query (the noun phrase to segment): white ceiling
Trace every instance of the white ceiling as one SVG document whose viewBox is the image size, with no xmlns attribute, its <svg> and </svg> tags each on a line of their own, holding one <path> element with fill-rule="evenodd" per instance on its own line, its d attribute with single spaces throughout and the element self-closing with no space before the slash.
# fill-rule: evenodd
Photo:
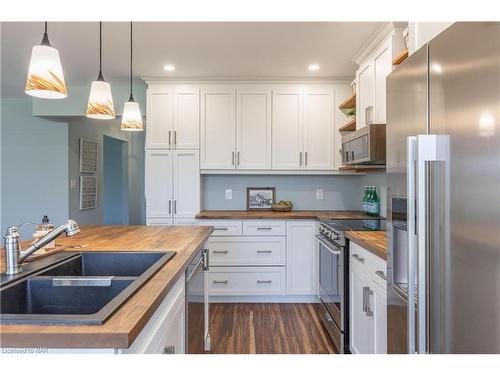
<svg viewBox="0 0 500 375">
<path fill-rule="evenodd" d="M 246 23 L 200 22 L 136 22 L 134 26 L 134 77 L 174 77 L 178 78 L 251 79 L 318 78 L 344 79 L 353 77 L 356 66 L 351 60 L 358 51 L 385 24 L 381 22 L 283 22 L 250 22 Z M 57 22 L 48 24 L 50 42 L 60 53 L 67 84 L 83 84 L 96 78 L 98 71 L 98 22 Z M 43 32 L 43 23 L 3 23 L 1 33 L 1 70 L 2 96 L 22 96 L 32 47 L 40 42 Z M 129 23 L 108 22 L 103 24 L 103 75 L 109 82 L 127 79 L 129 67 Z M 320 64 L 320 71 L 310 73 L 306 67 L 311 63 Z M 162 66 L 167 63 L 173 64 L 177 69 L 173 72 L 165 72 Z"/>
</svg>

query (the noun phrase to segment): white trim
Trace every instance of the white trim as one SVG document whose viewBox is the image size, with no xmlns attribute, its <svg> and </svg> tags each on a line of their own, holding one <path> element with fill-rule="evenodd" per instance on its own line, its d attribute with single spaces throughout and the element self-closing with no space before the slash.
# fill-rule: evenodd
<svg viewBox="0 0 500 375">
<path fill-rule="evenodd" d="M 257 77 L 253 78 L 223 77 L 179 77 L 175 78 L 159 77 L 140 77 L 147 85 L 164 84 L 176 85 L 179 84 L 207 84 L 214 85 L 218 84 L 227 85 L 250 84 L 268 85 L 289 84 L 349 84 L 353 81 L 351 76 L 347 76 L 343 77 L 317 77 L 319 78 L 304 77 L 262 78 Z"/>
<path fill-rule="evenodd" d="M 209 299 L 210 303 L 320 303 L 318 296 L 310 295 L 297 295 L 299 296 L 291 295 L 265 296 L 257 296 L 210 296 Z"/>
<path fill-rule="evenodd" d="M 404 28 L 407 26 L 408 22 L 387 22 L 382 25 L 374 34 L 373 38 L 367 40 L 352 58 L 351 61 L 355 62 L 359 66 L 375 48 L 387 38 L 391 34 L 397 29 Z"/>
<path fill-rule="evenodd" d="M 366 175 L 366 172 L 345 171 L 329 170 L 263 170 L 254 170 L 232 169 L 228 170 L 218 169 L 201 169 L 200 172 L 201 175 L 337 175 L 358 176 L 362 176 Z"/>
</svg>

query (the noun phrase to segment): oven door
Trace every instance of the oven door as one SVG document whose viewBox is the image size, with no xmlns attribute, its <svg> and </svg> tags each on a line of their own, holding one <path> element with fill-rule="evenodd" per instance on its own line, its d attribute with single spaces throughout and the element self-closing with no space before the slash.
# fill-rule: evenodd
<svg viewBox="0 0 500 375">
<path fill-rule="evenodd" d="M 342 318 L 344 309 L 343 303 L 344 281 L 344 273 L 343 268 L 344 264 L 343 257 L 343 248 L 335 244 L 324 236 L 318 235 L 317 237 L 319 253 L 319 296 L 323 304 L 341 332 L 344 332 L 344 322 Z"/>
</svg>

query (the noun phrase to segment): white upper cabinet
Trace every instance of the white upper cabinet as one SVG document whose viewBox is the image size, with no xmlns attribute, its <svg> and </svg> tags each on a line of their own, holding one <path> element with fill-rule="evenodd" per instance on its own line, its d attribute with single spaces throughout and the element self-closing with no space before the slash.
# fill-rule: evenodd
<svg viewBox="0 0 500 375">
<path fill-rule="evenodd" d="M 393 59 L 404 50 L 404 42 L 401 28 L 394 28 L 390 32 L 384 39 L 367 54 L 366 58 L 362 61 L 356 74 L 357 89 L 356 118 L 356 128 L 359 129 L 371 123 L 382 124 L 386 124 L 386 77 L 391 73 L 393 68 L 392 63 Z"/>
<path fill-rule="evenodd" d="M 148 88 L 147 95 L 147 102 L 146 145 L 146 149 L 199 149 L 199 88 L 185 85 L 179 86 L 160 84 L 153 84 Z"/>
<path fill-rule="evenodd" d="M 358 129 L 370 124 L 372 120 L 370 117 L 373 113 L 374 99 L 373 100 L 374 89 L 373 64 L 371 60 L 360 67 L 356 74 L 357 85 L 356 122 L 356 128 Z"/>
<path fill-rule="evenodd" d="M 197 87 L 181 86 L 174 89 L 173 104 L 174 109 L 172 142 L 175 148 L 180 149 L 199 149 L 200 114 L 199 101 L 199 90 Z"/>
<path fill-rule="evenodd" d="M 172 202 L 173 198 L 172 185 L 172 165 L 173 151 L 167 150 L 148 150 L 146 153 L 146 168 L 145 172 L 146 176 L 145 182 L 146 208 L 146 219 L 161 219 L 163 224 L 171 224 L 172 216 Z"/>
<path fill-rule="evenodd" d="M 235 101 L 236 91 L 234 88 L 212 87 L 206 87 L 201 90 L 201 137 L 202 141 L 201 148 L 201 169 L 235 169 L 235 133 L 236 129 L 235 118 Z"/>
<path fill-rule="evenodd" d="M 147 93 L 147 104 L 146 127 L 146 148 L 171 148 L 171 135 L 173 127 L 173 96 L 172 89 L 165 87 L 161 88 L 154 87 L 156 88 L 148 88 Z"/>
<path fill-rule="evenodd" d="M 334 169 L 335 149 L 335 141 L 334 136 L 335 132 L 334 115 L 334 90 L 331 88 L 306 88 L 304 92 L 304 160 L 303 165 L 306 169 L 317 170 L 323 170 Z"/>
<path fill-rule="evenodd" d="M 281 88 L 273 91 L 273 113 L 272 156 L 272 169 L 301 169 L 303 162 L 302 138 L 303 124 L 303 97 L 301 89 L 287 88 Z"/>
<path fill-rule="evenodd" d="M 192 219 L 200 212 L 200 186 L 199 163 L 199 151 L 195 150 L 177 150 L 173 156 L 173 214 L 176 221 L 182 219 Z"/>
<path fill-rule="evenodd" d="M 267 88 L 237 88 L 236 127 L 236 167 L 239 169 L 271 169 L 271 89 Z"/>
</svg>

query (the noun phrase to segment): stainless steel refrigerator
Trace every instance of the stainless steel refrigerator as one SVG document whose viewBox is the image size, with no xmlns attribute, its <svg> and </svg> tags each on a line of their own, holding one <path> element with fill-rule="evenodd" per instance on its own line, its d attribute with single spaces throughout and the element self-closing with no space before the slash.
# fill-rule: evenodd
<svg viewBox="0 0 500 375">
<path fill-rule="evenodd" d="M 418 50 L 390 74 L 387 80 L 387 135 L 388 253 L 387 348 L 389 353 L 500 353 L 500 23 L 456 23 Z"/>
</svg>

